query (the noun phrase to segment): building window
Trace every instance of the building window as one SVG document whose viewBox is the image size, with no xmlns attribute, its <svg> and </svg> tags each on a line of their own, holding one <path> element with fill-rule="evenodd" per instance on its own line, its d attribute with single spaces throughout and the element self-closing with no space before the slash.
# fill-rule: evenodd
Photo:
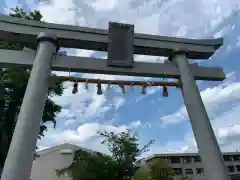
<svg viewBox="0 0 240 180">
<path fill-rule="evenodd" d="M 230 180 L 240 180 L 240 175 L 233 175 L 229 177 L 232 179 Z"/>
<path fill-rule="evenodd" d="M 240 155 L 233 155 L 233 160 L 236 161 L 240 161 Z"/>
<path fill-rule="evenodd" d="M 236 168 L 237 172 L 240 172 L 240 165 L 236 165 Z"/>
<path fill-rule="evenodd" d="M 224 162 L 225 161 L 232 161 L 232 156 L 228 155 L 223 155 Z"/>
<path fill-rule="evenodd" d="M 176 163 L 180 163 L 180 157 L 176 157 L 178 156 L 174 157 L 170 157 L 170 161 L 172 164 Z"/>
<path fill-rule="evenodd" d="M 187 168 L 186 170 L 185 168 L 185 174 L 193 174 L 193 170 L 191 168 Z"/>
<path fill-rule="evenodd" d="M 181 158 L 183 159 L 183 163 L 187 164 L 192 162 L 191 157 L 189 156 L 185 156 Z"/>
<path fill-rule="evenodd" d="M 173 168 L 174 175 L 182 175 L 182 169 L 180 168 Z"/>
<path fill-rule="evenodd" d="M 196 162 L 197 164 L 197 162 L 201 162 L 201 157 L 199 156 L 194 156 L 193 158 L 195 163 Z"/>
<path fill-rule="evenodd" d="M 234 172 L 234 166 L 227 166 L 228 173 L 229 172 Z"/>
<path fill-rule="evenodd" d="M 199 174 L 204 174 L 204 169 L 202 168 L 196 168 L 196 173 Z"/>
</svg>

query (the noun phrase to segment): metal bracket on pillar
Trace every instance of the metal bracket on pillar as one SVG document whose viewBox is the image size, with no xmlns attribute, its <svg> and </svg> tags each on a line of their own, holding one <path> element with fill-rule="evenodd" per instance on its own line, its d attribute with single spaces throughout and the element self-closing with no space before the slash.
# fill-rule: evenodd
<svg viewBox="0 0 240 180">
<path fill-rule="evenodd" d="M 133 66 L 133 61 L 134 43 L 133 45 L 134 39 L 134 27 L 133 25 L 118 23 L 114 22 L 110 22 L 109 24 L 108 43 L 108 60 L 107 62 L 108 66 L 113 67 L 117 67 L 132 68 Z"/>
</svg>

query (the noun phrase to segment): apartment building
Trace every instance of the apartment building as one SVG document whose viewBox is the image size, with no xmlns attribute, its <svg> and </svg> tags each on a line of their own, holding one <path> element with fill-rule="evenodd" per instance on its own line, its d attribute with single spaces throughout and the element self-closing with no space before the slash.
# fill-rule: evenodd
<svg viewBox="0 0 240 180">
<path fill-rule="evenodd" d="M 164 160 L 166 160 L 173 169 L 175 174 L 175 180 L 189 179 L 190 180 L 206 180 L 204 177 L 204 169 L 203 169 L 200 156 L 196 153 L 172 153 L 170 154 L 156 154 L 148 158 L 146 158 L 138 162 L 138 166 L 141 166 L 149 164 L 153 160 L 159 159 Z M 225 152 L 227 153 L 223 153 L 223 157 L 228 173 L 232 180 L 240 180 L 240 152 Z"/>
<path fill-rule="evenodd" d="M 40 155 L 33 163 L 31 175 L 31 180 L 71 180 L 71 178 L 65 174 L 58 177 L 55 170 L 61 169 L 68 166 L 72 163 L 74 155 L 74 151 L 80 149 L 93 153 L 96 152 L 86 149 L 67 143 L 37 152 Z M 136 163 L 136 167 L 144 166 L 150 164 L 154 160 L 159 159 L 166 160 L 173 169 L 175 174 L 175 180 L 183 180 L 184 177 L 187 180 L 208 180 L 204 178 L 204 169 L 203 169 L 200 156 L 196 153 L 172 153 L 170 154 L 156 154 L 150 157 L 140 160 Z M 223 158 L 226 165 L 227 170 L 232 180 L 240 180 L 240 152 L 228 152 L 223 154 Z"/>
</svg>

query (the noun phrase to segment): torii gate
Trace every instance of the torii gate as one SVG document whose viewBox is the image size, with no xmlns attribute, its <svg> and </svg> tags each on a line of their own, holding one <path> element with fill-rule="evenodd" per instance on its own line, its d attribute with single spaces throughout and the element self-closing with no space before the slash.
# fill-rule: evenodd
<svg viewBox="0 0 240 180">
<path fill-rule="evenodd" d="M 69 69 L 76 72 L 139 76 L 174 78 L 180 79 L 183 96 L 194 134 L 205 171 L 206 178 L 209 180 L 229 180 L 224 164 L 219 147 L 207 114 L 197 86 L 195 80 L 206 80 L 221 81 L 225 79 L 225 75 L 222 69 L 217 67 L 202 67 L 197 65 L 189 64 L 188 59 L 207 59 L 212 56 L 215 52 L 223 43 L 223 39 L 195 40 L 191 39 L 167 37 L 134 33 L 134 25 L 115 23 L 109 23 L 109 30 L 106 30 L 55 24 L 23 20 L 7 16 L 0 16 L 0 40 L 24 43 L 25 44 L 38 46 L 37 52 L 29 52 L 5 50 L 0 50 L 0 67 L 5 67 L 20 66 L 32 68 L 31 73 L 12 140 L 2 174 L 1 180 L 25 180 L 29 179 L 39 128 L 45 102 L 47 96 L 48 82 L 52 70 L 68 71 Z M 108 60 L 96 58 L 61 56 L 56 55 L 60 47 L 71 48 L 76 48 L 103 51 L 108 51 Z M 169 58 L 169 63 L 154 63 L 134 62 L 133 58 L 133 54 L 164 56 Z"/>
</svg>

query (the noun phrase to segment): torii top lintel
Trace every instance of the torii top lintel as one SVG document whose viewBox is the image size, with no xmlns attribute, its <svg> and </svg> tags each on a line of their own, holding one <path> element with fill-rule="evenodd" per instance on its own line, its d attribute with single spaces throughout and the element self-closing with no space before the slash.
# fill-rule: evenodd
<svg viewBox="0 0 240 180">
<path fill-rule="evenodd" d="M 25 43 L 34 45 L 36 43 L 36 39 L 37 35 L 41 32 L 50 32 L 55 34 L 59 39 L 59 43 L 60 47 L 71 48 L 76 48 L 92 50 L 103 51 L 107 51 L 108 47 L 108 30 L 99 29 L 75 26 L 54 24 L 52 23 L 39 22 L 27 20 L 6 16 L 0 15 L 0 38 L 1 40 Z M 169 57 L 174 50 L 184 50 L 188 52 L 188 58 L 193 59 L 207 59 L 212 56 L 217 49 L 223 44 L 223 38 L 213 39 L 191 39 L 170 37 L 144 34 L 134 33 L 133 46 L 134 44 L 134 54 L 161 56 Z"/>
</svg>

